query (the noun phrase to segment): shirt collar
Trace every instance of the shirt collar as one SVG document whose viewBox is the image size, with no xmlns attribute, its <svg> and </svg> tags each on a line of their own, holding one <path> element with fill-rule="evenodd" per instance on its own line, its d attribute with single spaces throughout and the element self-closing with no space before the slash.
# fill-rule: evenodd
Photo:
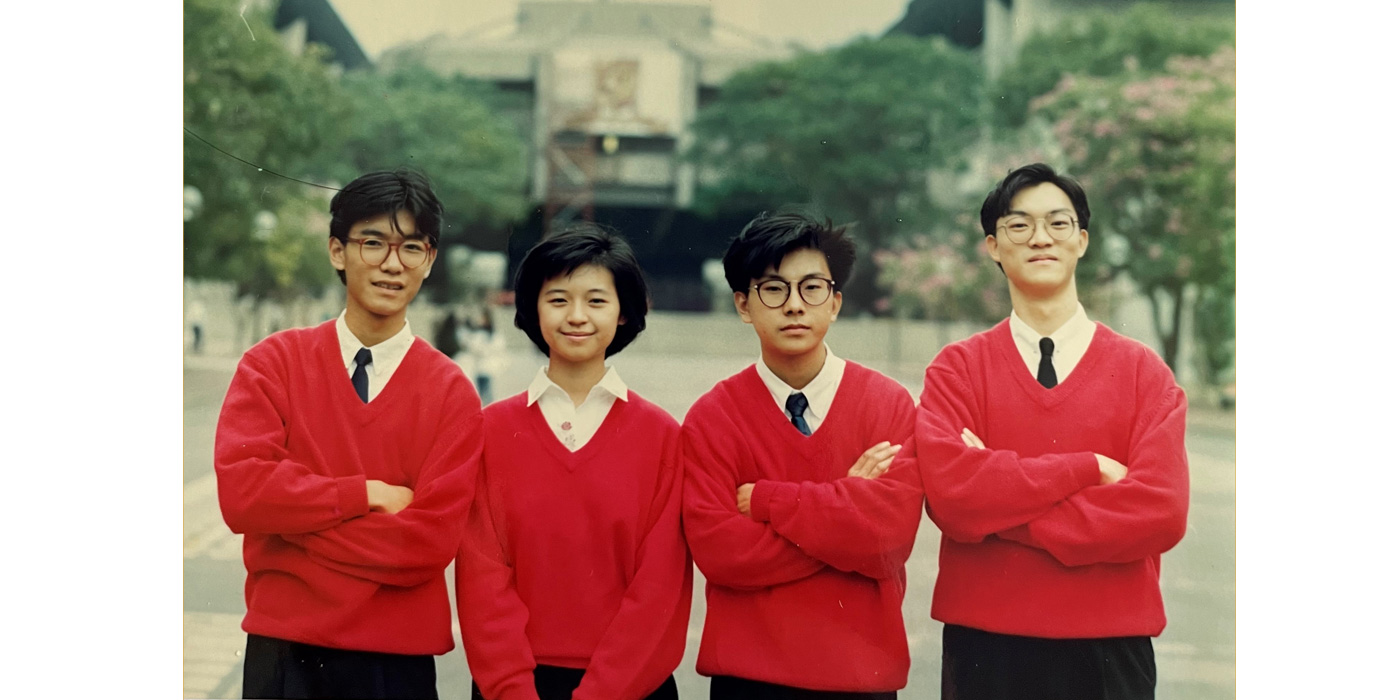
<svg viewBox="0 0 1400 700">
<path fill-rule="evenodd" d="M 1080 302 L 1074 315 L 1048 336 L 1053 342 L 1056 348 L 1064 347 L 1066 343 L 1072 342 L 1081 337 L 1086 333 L 1092 332 L 1093 324 L 1089 319 L 1084 308 Z M 1039 356 L 1039 341 L 1043 337 L 1013 311 L 1010 316 L 1010 327 L 1013 337 L 1024 352 L 1030 352 Z"/>
<path fill-rule="evenodd" d="M 801 390 L 791 387 L 774 373 L 761 359 L 756 363 L 757 371 L 763 382 L 779 405 L 784 406 L 789 395 L 800 391 L 808 400 L 808 409 L 819 419 L 825 418 L 817 406 L 829 406 L 830 402 L 822 400 L 829 394 L 834 393 L 837 387 L 837 378 L 841 376 L 846 362 L 835 355 L 825 343 L 826 357 L 822 368 L 817 375 Z"/>
<path fill-rule="evenodd" d="M 376 375 L 386 372 L 397 366 L 411 346 L 414 338 L 409 324 L 406 319 L 403 328 L 396 334 L 376 345 L 369 348 L 372 356 L 371 362 L 368 366 L 369 371 Z M 346 311 L 342 311 L 336 322 L 336 330 L 343 362 L 347 369 L 353 368 L 355 356 L 361 348 L 365 347 L 349 328 L 346 320 Z"/>
<path fill-rule="evenodd" d="M 550 379 L 547 373 L 547 366 L 541 366 L 527 389 L 527 406 L 532 405 L 538 401 L 541 396 L 552 389 L 564 397 L 568 397 L 568 393 Z M 609 366 L 604 376 L 589 392 L 589 397 L 599 393 L 610 394 L 614 397 L 626 401 L 628 388 L 614 367 Z"/>
</svg>

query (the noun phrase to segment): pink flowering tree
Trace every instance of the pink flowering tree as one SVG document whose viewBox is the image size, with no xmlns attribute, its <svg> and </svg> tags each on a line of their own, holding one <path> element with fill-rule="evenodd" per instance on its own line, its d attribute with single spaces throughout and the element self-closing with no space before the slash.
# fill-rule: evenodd
<svg viewBox="0 0 1400 700">
<path fill-rule="evenodd" d="M 984 252 L 980 227 L 972 213 L 959 213 L 954 218 L 951 226 L 908 236 L 889 248 L 878 250 L 873 254 L 880 286 L 890 293 L 877 303 L 877 310 L 891 312 L 899 317 L 946 321 L 973 321 L 994 322 L 1010 313 L 1005 280 Z M 962 210 L 969 212 L 976 208 L 970 205 Z"/>
<path fill-rule="evenodd" d="M 1184 314 L 1194 311 L 1202 343 L 1207 379 L 1213 380 L 1232 362 L 1233 330 L 1235 211 L 1235 49 L 1226 45 L 1207 57 L 1176 57 L 1167 61 L 1164 71 L 1148 73 L 1133 69 L 1132 63 L 1122 75 L 1106 77 L 1064 77 L 1055 89 L 1031 102 L 1031 113 L 1048 121 L 1068 171 L 1083 183 L 1088 193 L 1093 215 L 1090 230 L 1099 251 L 1084 260 L 1091 279 L 1101 281 L 1126 272 L 1150 300 L 1165 362 L 1175 369 Z M 1190 297 L 1201 302 L 1188 310 Z M 1218 316 L 1229 312 L 1228 324 Z"/>
</svg>

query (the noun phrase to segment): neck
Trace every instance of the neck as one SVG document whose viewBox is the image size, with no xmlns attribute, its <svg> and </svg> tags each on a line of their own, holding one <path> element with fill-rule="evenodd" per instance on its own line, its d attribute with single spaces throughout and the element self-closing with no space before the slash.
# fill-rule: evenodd
<svg viewBox="0 0 1400 700">
<path fill-rule="evenodd" d="M 1042 336 L 1049 336 L 1065 324 L 1077 311 L 1079 303 L 1075 282 L 1072 277 L 1066 286 L 1048 295 L 1041 296 L 1021 290 L 1012 284 L 1010 290 L 1013 309 L 1023 321 Z"/>
<path fill-rule="evenodd" d="M 771 353 L 765 348 L 762 354 L 763 363 L 779 378 L 790 387 L 801 390 L 819 374 L 826 360 L 826 348 L 824 344 L 807 354 L 796 356 L 789 356 Z"/>
<path fill-rule="evenodd" d="M 403 329 L 406 322 L 405 314 L 399 314 L 389 317 L 381 317 L 370 314 L 361 309 L 347 307 L 346 314 L 346 325 L 353 335 L 366 347 L 372 347 L 392 337 Z"/>
<path fill-rule="evenodd" d="M 560 361 L 551 356 L 549 366 L 546 372 L 550 379 L 568 394 L 575 406 L 581 405 L 588 396 L 592 389 L 606 374 L 607 370 L 602 357 L 583 363 L 572 363 Z"/>
</svg>

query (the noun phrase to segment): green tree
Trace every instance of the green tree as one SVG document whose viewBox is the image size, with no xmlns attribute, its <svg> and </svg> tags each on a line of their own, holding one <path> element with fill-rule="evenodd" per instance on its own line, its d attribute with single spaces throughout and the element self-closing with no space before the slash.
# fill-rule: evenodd
<svg viewBox="0 0 1400 700">
<path fill-rule="evenodd" d="M 1052 29 L 1032 34 L 1021 47 L 1017 59 L 989 87 L 994 125 L 1015 128 L 1025 124 L 1033 99 L 1052 90 L 1066 75 L 1104 77 L 1120 74 L 1130 70 L 1159 71 L 1164 69 L 1168 60 L 1175 56 L 1207 57 L 1223 45 L 1234 43 L 1234 22 L 1232 9 L 1222 4 L 1220 13 L 1197 16 L 1182 15 L 1165 4 L 1140 3 L 1122 12 L 1093 12 L 1065 20 Z"/>
<path fill-rule="evenodd" d="M 755 212 L 792 203 L 805 204 L 839 221 L 857 221 L 863 258 L 905 232 L 925 230 L 937 209 L 928 186 L 929 171 L 956 166 L 966 143 L 975 138 L 982 115 L 980 65 L 975 55 L 937 38 L 933 41 L 897 36 L 875 40 L 862 39 L 832 51 L 802 54 L 787 61 L 759 64 L 734 75 L 721 86 L 719 97 L 700 111 L 692 127 L 697 141 L 690 155 L 699 165 L 700 175 L 696 206 L 703 213 Z M 874 274 L 857 275 L 858 292 L 849 296 L 847 304 L 868 305 L 874 302 Z"/>
<path fill-rule="evenodd" d="M 315 164 L 325 149 L 341 143 L 347 104 L 326 62 L 324 50 L 313 44 L 300 56 L 291 55 L 270 23 L 268 11 L 226 0 L 184 0 L 184 81 L 183 120 L 187 128 L 210 143 L 186 134 L 184 141 L 184 184 L 198 191 L 200 204 L 189 212 L 184 227 L 186 277 L 228 280 L 237 283 L 237 294 L 262 298 L 291 296 L 305 291 L 321 277 L 288 276 L 289 265 L 295 268 L 318 253 L 324 259 L 324 240 L 297 229 L 309 207 L 324 206 L 324 196 L 314 188 L 273 176 L 268 170 L 299 178 L 316 177 Z M 262 168 L 254 168 L 212 148 L 210 144 Z"/>
<path fill-rule="evenodd" d="M 1099 281 L 1126 272 L 1150 300 L 1165 362 L 1175 369 L 1189 288 L 1194 287 L 1203 302 L 1194 309 L 1212 374 L 1227 365 L 1233 338 L 1235 207 L 1235 50 L 1228 45 L 1206 58 L 1172 58 L 1160 73 L 1133 72 L 1111 78 L 1065 78 L 1056 89 L 1032 102 L 1032 114 L 1048 118 L 1069 167 L 1091 194 L 1099 254 L 1086 262 Z"/>
</svg>

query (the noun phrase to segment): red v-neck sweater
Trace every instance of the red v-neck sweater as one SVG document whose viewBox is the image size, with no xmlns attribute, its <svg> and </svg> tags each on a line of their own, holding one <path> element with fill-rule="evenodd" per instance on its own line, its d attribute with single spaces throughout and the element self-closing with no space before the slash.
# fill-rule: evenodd
<svg viewBox="0 0 1400 700">
<path fill-rule="evenodd" d="M 706 578 L 707 612 L 696 671 L 705 676 L 725 675 L 815 690 L 869 692 L 893 691 L 905 686 L 910 662 L 901 608 L 905 585 L 904 564 L 910 554 L 921 515 L 922 494 L 912 464 L 895 465 L 877 480 L 845 476 L 863 452 L 883 440 L 907 446 L 912 438 L 915 405 L 907 389 L 878 373 L 849 360 L 829 413 L 815 434 L 805 438 L 787 419 L 752 366 L 716 385 L 693 405 L 684 422 L 683 438 L 686 484 L 682 520 L 695 561 Z M 751 519 L 737 511 L 736 490 L 744 483 L 755 483 L 751 496 Z"/>
<path fill-rule="evenodd" d="M 452 649 L 450 607 L 444 573 L 456 550 L 475 483 L 481 443 L 481 401 L 459 366 L 417 338 L 387 385 L 370 404 L 360 402 L 343 363 L 333 320 L 315 327 L 278 332 L 245 353 L 230 385 L 217 426 L 214 461 L 221 511 L 231 530 L 244 535 L 246 617 L 242 628 L 250 633 L 334 648 L 403 654 L 443 654 Z M 412 504 L 395 515 L 368 511 L 366 479 L 377 479 L 414 490 Z"/>
<path fill-rule="evenodd" d="M 927 369 L 916 429 L 916 454 L 932 518 L 944 533 L 931 616 L 942 621 L 999 633 L 1050 638 L 1085 638 L 1160 634 L 1166 622 L 1159 584 L 1160 554 L 1174 546 L 1185 534 L 1189 489 L 1184 439 L 1186 400 L 1168 368 L 1152 350 L 1099 324 L 1088 350 L 1072 374 L 1052 390 L 1043 388 L 1028 372 L 1005 323 L 945 348 Z M 1111 457 L 1128 467 L 1126 479 L 1100 486 L 1095 453 Z M 988 449 L 967 448 L 959 436 L 964 426 L 980 437 Z"/>
<path fill-rule="evenodd" d="M 480 494 L 473 506 L 456 565 L 458 611 L 468 663 L 475 681 L 490 700 L 536 699 L 532 670 L 536 664 L 586 669 L 574 700 L 639 700 L 660 686 L 682 661 L 690 612 L 693 570 L 680 527 L 679 425 L 669 414 L 630 391 L 626 401 L 617 400 L 594 436 L 580 449 L 571 453 L 555 436 L 537 406 L 528 406 L 524 392 L 485 409 L 485 439 Z"/>
</svg>

